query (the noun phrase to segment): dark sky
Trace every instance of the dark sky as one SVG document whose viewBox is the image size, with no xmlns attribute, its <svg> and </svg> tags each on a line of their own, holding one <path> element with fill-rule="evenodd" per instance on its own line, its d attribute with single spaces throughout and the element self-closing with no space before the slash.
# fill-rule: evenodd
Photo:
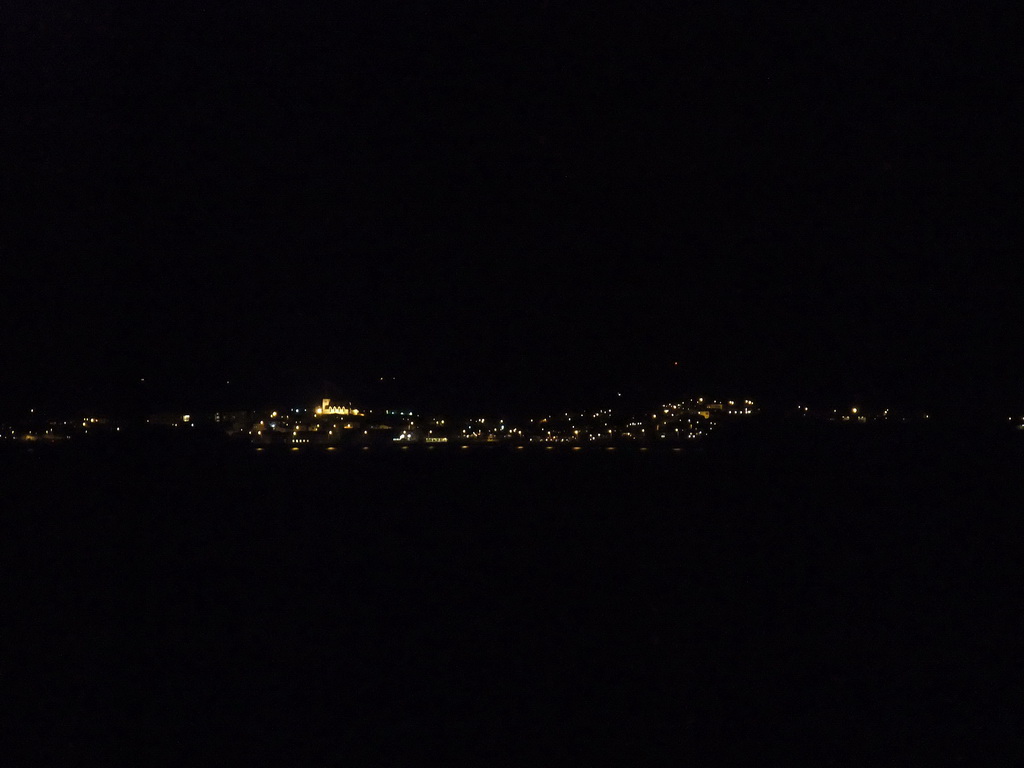
<svg viewBox="0 0 1024 768">
<path fill-rule="evenodd" d="M 613 11 L 598 5 L 569 13 L 558 4 L 484 3 L 445 14 L 406 3 L 331 3 L 224 10 L 230 4 L 150 9 L 39 1 L 5 13 L 0 50 L 2 83 L 2 386 L 5 403 L 137 408 L 189 401 L 228 405 L 331 391 L 424 406 L 520 407 L 679 391 L 790 399 L 849 398 L 890 403 L 1024 405 L 1018 374 L 1024 343 L 1021 320 L 1021 77 L 1011 19 L 978 7 L 872 11 L 862 4 L 712 3 L 713 10 L 686 12 L 676 3 Z"/>
</svg>

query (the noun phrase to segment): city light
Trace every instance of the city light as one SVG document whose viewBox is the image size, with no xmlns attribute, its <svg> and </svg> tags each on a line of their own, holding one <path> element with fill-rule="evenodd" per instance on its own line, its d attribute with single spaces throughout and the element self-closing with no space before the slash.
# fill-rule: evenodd
<svg viewBox="0 0 1024 768">
<path fill-rule="evenodd" d="M 433 414 L 417 415 L 411 411 L 360 409 L 354 405 L 334 403 L 327 399 L 302 408 L 291 404 L 281 411 L 194 412 L 152 413 L 137 423 L 152 425 L 146 429 L 177 429 L 181 432 L 209 434 L 199 427 L 215 425 L 233 438 L 243 438 L 256 450 L 367 450 L 395 446 L 412 452 L 445 444 L 458 445 L 463 451 L 475 446 L 505 447 L 519 451 L 530 445 L 543 445 L 545 451 L 568 450 L 578 453 L 587 445 L 621 452 L 676 449 L 725 438 L 743 423 L 755 423 L 762 409 L 752 400 L 719 400 L 694 397 L 675 397 L 657 406 L 631 412 L 600 408 L 589 410 L 564 410 L 518 422 L 504 417 L 478 414 L 456 421 Z M 18 425 L 0 425 L 0 439 L 48 444 L 77 435 L 122 434 L 125 421 L 94 413 L 41 423 Z M 813 413 L 806 403 L 779 414 L 838 424 L 904 423 L 930 420 L 931 413 L 896 411 L 865 406 L 817 407 Z M 1024 420 L 1008 417 L 1015 430 L 1024 426 Z M 335 414 L 331 420 L 323 420 L 325 405 Z M 193 429 L 179 430 L 184 425 Z"/>
</svg>

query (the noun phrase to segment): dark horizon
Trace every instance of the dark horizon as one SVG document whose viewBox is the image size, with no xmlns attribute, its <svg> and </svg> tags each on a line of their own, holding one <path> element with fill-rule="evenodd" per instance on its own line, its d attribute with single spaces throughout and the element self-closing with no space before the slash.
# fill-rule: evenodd
<svg viewBox="0 0 1024 768">
<path fill-rule="evenodd" d="M 891 409 L 898 414 L 917 416 L 927 413 L 940 422 L 995 423 L 1019 414 L 1020 408 L 969 398 L 959 401 L 891 395 L 876 388 L 822 390 L 782 393 L 733 387 L 689 387 L 666 378 L 657 383 L 653 378 L 624 385 L 588 386 L 520 392 L 482 388 L 475 392 L 466 385 L 417 387 L 417 383 L 363 381 L 347 386 L 328 380 L 280 383 L 221 382 L 221 386 L 193 386 L 149 380 L 119 389 L 113 387 L 56 391 L 5 401 L 0 411 L 0 419 L 18 423 L 32 413 L 51 417 L 88 414 L 130 420 L 161 412 L 206 413 L 315 406 L 325 396 L 337 402 L 349 402 L 365 410 L 408 409 L 420 415 L 477 416 L 500 416 L 523 419 L 569 411 L 587 411 L 608 407 L 619 412 L 639 412 L 699 395 L 713 401 L 751 398 L 764 415 L 781 416 L 793 412 L 798 403 L 820 413 L 835 409 L 846 411 L 853 406 L 869 412 Z"/>
</svg>

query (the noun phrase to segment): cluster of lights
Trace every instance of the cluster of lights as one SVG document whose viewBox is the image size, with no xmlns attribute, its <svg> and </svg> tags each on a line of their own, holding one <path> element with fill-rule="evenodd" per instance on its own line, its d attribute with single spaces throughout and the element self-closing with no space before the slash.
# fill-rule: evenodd
<svg viewBox="0 0 1024 768">
<path fill-rule="evenodd" d="M 461 431 L 462 439 L 485 442 L 505 441 L 514 437 L 527 443 L 542 443 L 547 450 L 553 450 L 557 445 L 570 444 L 573 451 L 583 450 L 582 443 L 614 450 L 607 442 L 618 439 L 634 442 L 657 436 L 658 440 L 698 440 L 714 426 L 714 420 L 708 420 L 708 412 L 717 412 L 726 415 L 747 415 L 757 411 L 752 400 L 704 403 L 703 397 L 688 401 L 668 403 L 648 415 L 649 421 L 634 417 L 618 427 L 610 423 L 611 409 L 575 414 L 568 412 L 531 421 L 533 435 L 507 424 L 502 419 L 473 418 Z M 299 436 L 300 432 L 325 434 L 323 442 L 330 442 L 338 428 L 351 429 L 355 423 L 323 425 L 323 431 L 317 422 L 292 423 L 292 414 L 310 413 L 308 409 L 292 408 L 289 413 L 272 411 L 269 422 L 265 419 L 253 423 L 247 433 L 261 439 L 267 429 L 279 432 L 292 432 L 288 439 L 294 450 L 318 440 Z M 91 427 L 109 423 L 105 418 L 86 417 L 79 421 L 49 422 L 51 426 L 40 432 L 22 431 L 7 427 L 0 431 L 0 438 L 27 441 L 64 439 L 61 427 L 88 431 Z M 866 412 L 861 406 L 852 406 L 844 411 L 832 408 L 830 416 L 823 412 L 822 417 L 849 422 L 896 419 L 906 422 L 914 418 L 928 420 L 931 414 L 918 412 L 916 417 L 894 416 L 889 408 Z M 419 433 L 413 412 L 387 411 L 387 415 L 409 417 L 408 425 L 392 440 L 406 444 L 417 442 L 435 444 L 450 442 L 452 435 L 432 429 Z M 166 417 L 147 419 L 147 423 L 162 423 L 168 426 L 196 425 L 192 414 L 178 414 L 172 422 Z M 1024 417 L 1009 416 L 1008 420 L 1017 429 L 1024 431 Z M 426 422 L 435 427 L 445 427 L 447 420 L 436 418 Z M 800 404 L 795 409 L 805 417 L 811 414 L 809 406 Z M 370 429 L 391 429 L 384 424 L 363 429 L 363 435 L 368 435 Z M 245 416 L 239 412 L 226 420 L 237 421 Z M 218 412 L 214 421 L 222 421 Z M 523 451 L 523 444 L 513 446 Z M 121 427 L 111 425 L 116 432 Z M 333 444 L 327 450 L 337 450 Z M 644 444 L 638 450 L 648 450 Z"/>
<path fill-rule="evenodd" d="M 391 423 L 364 420 L 373 417 L 349 405 L 335 405 L 325 398 L 317 408 L 292 407 L 268 411 L 254 418 L 245 412 L 213 413 L 209 417 L 212 423 L 220 424 L 231 434 L 247 435 L 262 446 L 277 441 L 296 446 L 318 443 L 336 445 L 341 438 L 342 431 L 360 427 L 364 438 L 378 434 L 398 443 L 440 443 L 455 440 L 484 443 L 511 442 L 544 444 L 547 448 L 570 443 L 576 450 L 585 445 L 614 448 L 610 443 L 621 441 L 634 444 L 653 438 L 660 440 L 694 440 L 706 434 L 715 424 L 709 420 L 709 409 L 724 414 L 748 414 L 753 412 L 753 401 L 726 401 L 702 405 L 704 397 L 667 403 L 655 412 L 641 415 L 615 412 L 610 408 L 576 412 L 567 411 L 530 421 L 530 427 L 519 428 L 499 418 L 479 417 L 463 422 L 461 427 L 450 425 L 443 417 L 422 420 L 410 411 L 378 411 L 379 417 L 387 417 Z M 154 416 L 146 422 L 171 427 L 192 426 L 208 417 L 177 413 Z M 82 430 L 106 422 L 103 418 L 87 417 L 80 422 Z M 337 419 L 331 424 L 321 417 L 329 413 L 358 418 Z M 394 416 L 402 419 L 400 424 L 393 422 Z"/>
</svg>

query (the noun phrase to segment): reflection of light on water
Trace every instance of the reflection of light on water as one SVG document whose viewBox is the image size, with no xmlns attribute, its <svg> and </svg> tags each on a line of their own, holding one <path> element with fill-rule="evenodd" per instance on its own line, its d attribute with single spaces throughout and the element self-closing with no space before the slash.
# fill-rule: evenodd
<svg viewBox="0 0 1024 768">
<path fill-rule="evenodd" d="M 603 445 L 592 445 L 589 450 L 617 451 L 621 449 L 626 455 L 635 451 L 646 452 L 650 451 L 650 446 L 626 445 L 615 446 Z M 549 444 L 542 447 L 547 451 L 570 450 L 574 452 L 580 452 L 588 450 L 586 445 L 555 445 Z M 404 451 L 420 449 L 434 450 L 440 446 L 434 445 L 424 445 L 406 444 L 397 446 Z M 321 445 L 315 447 L 331 451 L 344 451 L 346 447 L 333 445 L 327 446 Z M 275 451 L 275 447 L 253 446 L 253 449 L 257 452 Z M 466 451 L 476 448 L 473 444 L 460 444 L 459 449 Z M 514 449 L 518 451 L 523 451 L 529 446 L 519 445 L 509 445 L 508 449 Z M 287 446 L 290 451 L 300 451 L 303 446 Z M 676 446 L 670 449 L 674 452 L 685 452 L 684 448 Z M 363 451 L 370 451 L 373 446 L 365 445 L 359 448 Z M 1024 431 L 1024 424 L 1014 426 Z M 655 451 L 664 449 L 655 448 Z"/>
</svg>

